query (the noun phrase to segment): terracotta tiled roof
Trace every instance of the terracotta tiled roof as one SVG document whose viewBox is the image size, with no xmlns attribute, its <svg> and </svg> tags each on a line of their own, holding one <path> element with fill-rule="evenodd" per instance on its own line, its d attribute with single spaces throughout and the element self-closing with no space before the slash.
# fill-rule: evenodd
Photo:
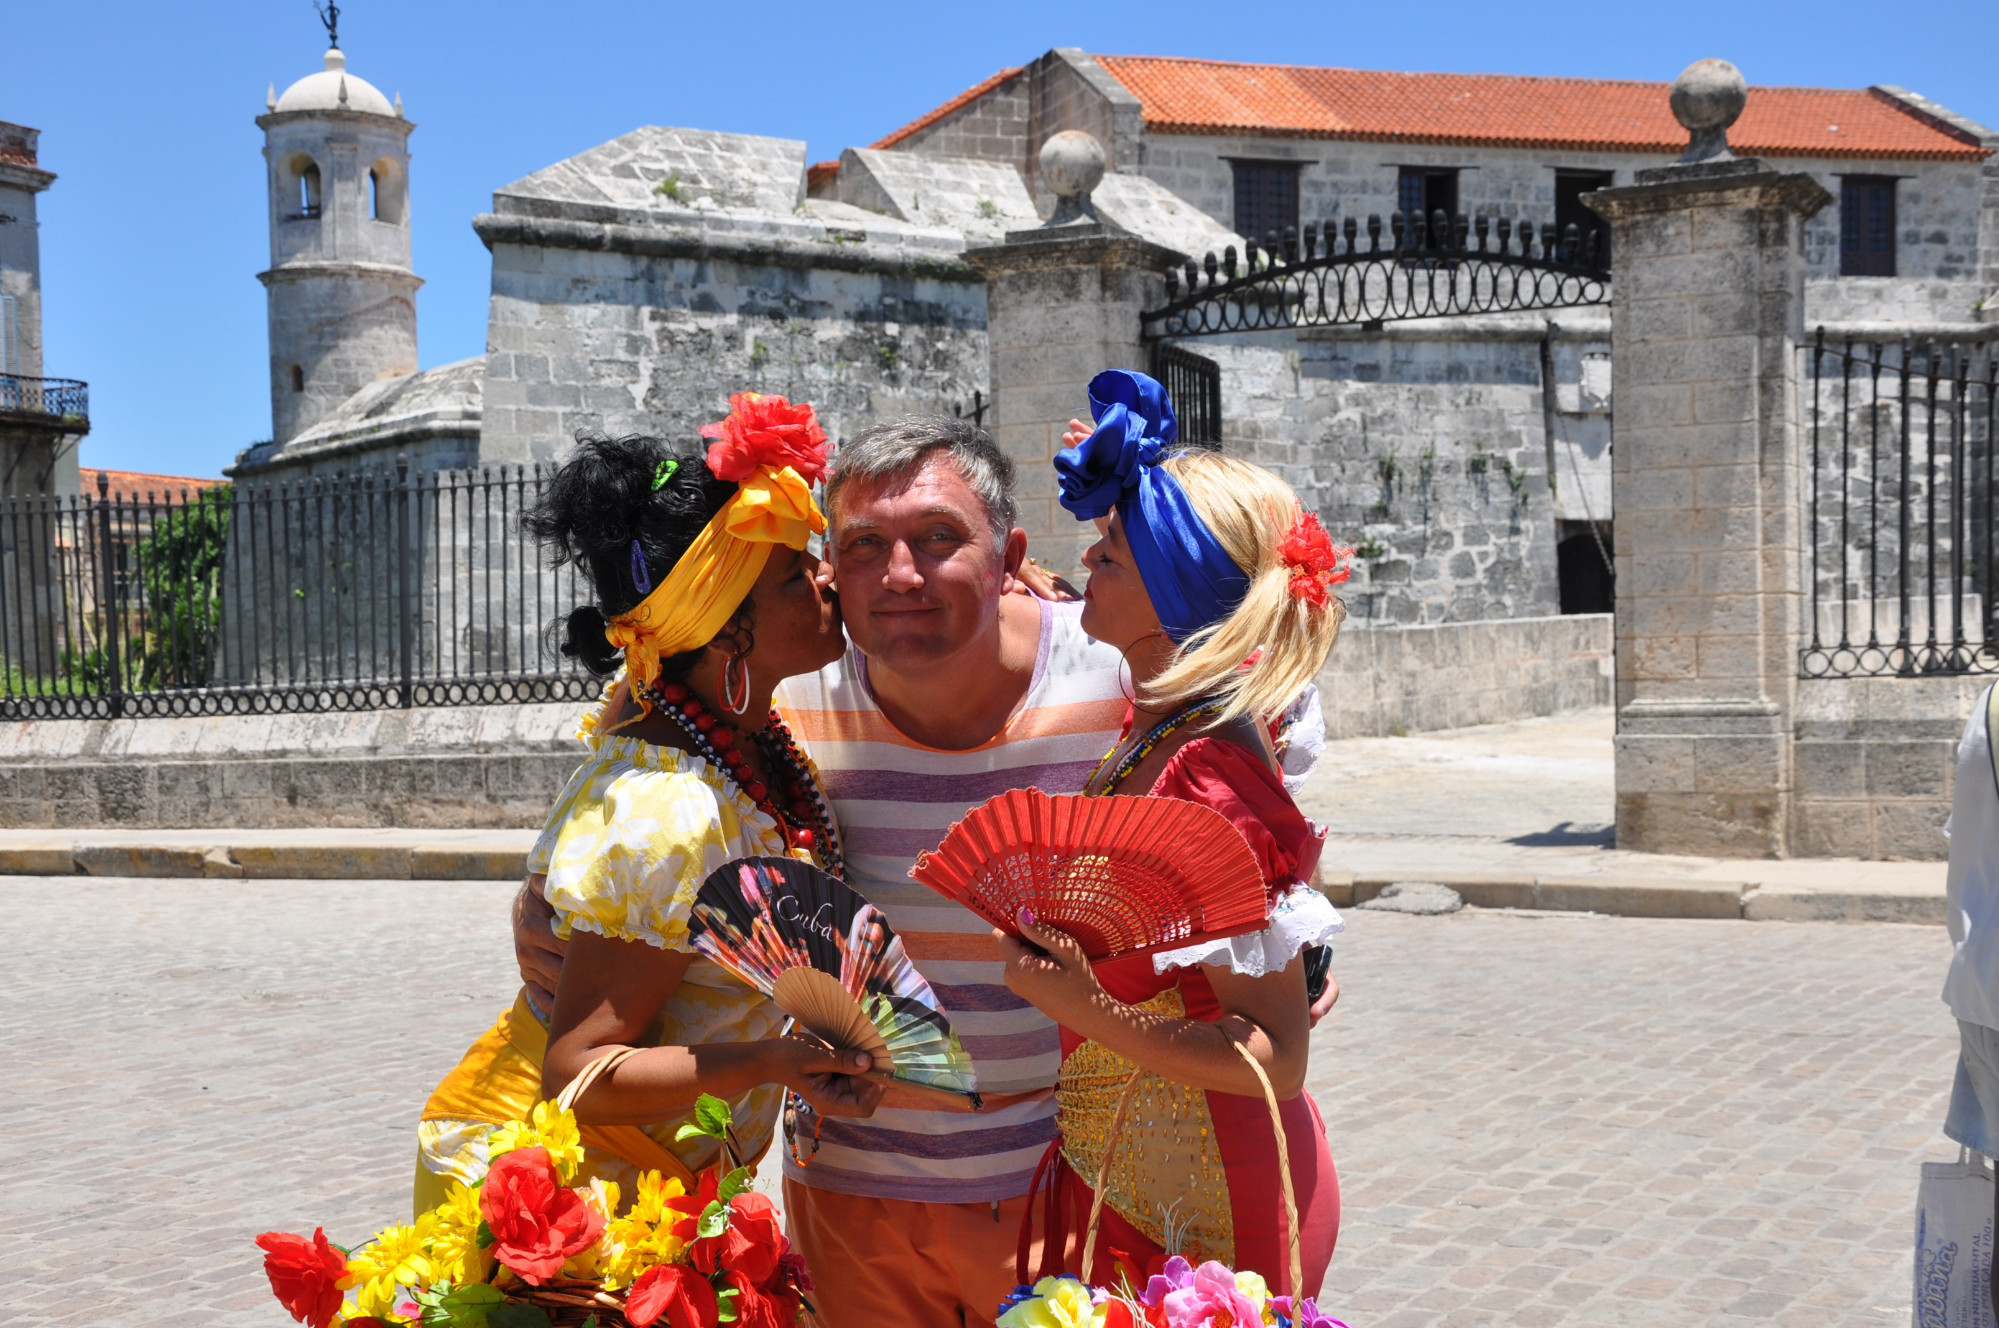
<svg viewBox="0 0 1999 1328">
<path fill-rule="evenodd" d="M 164 499 L 170 493 L 177 497 L 183 489 L 191 493 L 227 482 L 218 477 L 202 478 L 80 467 L 81 490 L 85 495 L 94 496 L 98 493 L 98 476 L 102 475 L 108 478 L 109 492 L 114 495 L 145 497 L 149 492 Z"/>
<path fill-rule="evenodd" d="M 1099 63 L 1139 98 L 1147 130 L 1164 133 L 1250 133 L 1414 143 L 1678 154 L 1688 139 L 1669 111 L 1667 83 L 1561 78 L 1383 72 L 1154 57 L 1097 56 Z M 1837 89 L 1752 86 L 1744 114 L 1729 132 L 1730 145 L 1746 155 L 1973 160 L 1989 153 L 1967 135 L 1936 126 L 1879 92 Z"/>
<path fill-rule="evenodd" d="M 817 188 L 823 183 L 836 177 L 840 169 L 840 163 L 837 159 L 811 163 L 807 169 L 807 181 L 808 189 Z"/>
<path fill-rule="evenodd" d="M 954 112 L 1022 73 L 1022 67 L 1010 67 L 1002 70 L 917 119 L 906 124 L 870 145 L 875 150 L 887 149 Z"/>
</svg>

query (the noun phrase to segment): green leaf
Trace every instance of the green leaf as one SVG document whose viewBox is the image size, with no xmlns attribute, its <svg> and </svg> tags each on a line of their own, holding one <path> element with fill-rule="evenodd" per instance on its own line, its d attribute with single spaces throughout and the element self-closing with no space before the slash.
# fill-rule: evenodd
<svg viewBox="0 0 1999 1328">
<path fill-rule="evenodd" d="M 723 1323 L 734 1322 L 738 1317 L 735 1301 L 738 1291 L 733 1288 L 717 1290 L 718 1308 L 718 1321 Z"/>
<path fill-rule="evenodd" d="M 709 1204 L 703 1211 L 698 1221 L 696 1231 L 698 1238 L 707 1238 L 721 1235 L 728 1227 L 731 1211 L 729 1205 L 718 1200 Z"/>
<path fill-rule="evenodd" d="M 736 1196 L 750 1191 L 753 1181 L 752 1173 L 748 1167 L 740 1167 L 729 1173 L 719 1184 L 717 1197 L 718 1201 L 726 1205 Z"/>
<path fill-rule="evenodd" d="M 717 1097 L 704 1093 L 698 1097 L 691 1124 L 696 1127 L 695 1132 L 719 1139 L 724 1138 L 731 1122 L 731 1115 L 727 1102 Z"/>
<path fill-rule="evenodd" d="M 492 1313 L 505 1304 L 504 1296 L 497 1288 L 485 1283 L 469 1283 L 454 1287 L 448 1284 L 440 1284 L 430 1293 L 418 1293 L 416 1299 L 424 1309 L 422 1320 L 424 1328 L 485 1328 Z"/>
<path fill-rule="evenodd" d="M 486 1321 L 494 1328 L 552 1328 L 552 1321 L 546 1312 L 539 1307 L 516 1303 L 507 1303 L 493 1309 Z"/>
<path fill-rule="evenodd" d="M 475 1246 L 482 1251 L 489 1248 L 496 1243 L 496 1238 L 486 1221 L 482 1217 L 475 1234 Z"/>
<path fill-rule="evenodd" d="M 599 1320 L 594 1313 L 587 1317 L 580 1328 L 599 1328 Z"/>
</svg>

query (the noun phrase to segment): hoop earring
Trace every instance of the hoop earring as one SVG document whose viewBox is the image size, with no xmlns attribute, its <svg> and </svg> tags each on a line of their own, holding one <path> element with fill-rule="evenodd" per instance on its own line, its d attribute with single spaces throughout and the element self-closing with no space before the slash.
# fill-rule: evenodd
<svg viewBox="0 0 1999 1328">
<path fill-rule="evenodd" d="M 731 655 L 725 663 L 722 675 L 722 701 L 725 708 L 739 716 L 746 713 L 750 702 L 751 683 L 745 653 L 739 650 Z M 739 687 L 732 681 L 732 670 L 740 673 Z"/>
<path fill-rule="evenodd" d="M 1136 705 L 1136 679 L 1129 662 L 1129 651 L 1137 645 L 1156 636 L 1165 638 L 1166 632 L 1156 631 L 1144 635 L 1136 639 L 1120 651 L 1121 661 L 1119 675 L 1120 689 L 1129 703 Z M 1131 681 L 1130 691 L 1126 692 L 1125 681 L 1129 677 Z"/>
</svg>

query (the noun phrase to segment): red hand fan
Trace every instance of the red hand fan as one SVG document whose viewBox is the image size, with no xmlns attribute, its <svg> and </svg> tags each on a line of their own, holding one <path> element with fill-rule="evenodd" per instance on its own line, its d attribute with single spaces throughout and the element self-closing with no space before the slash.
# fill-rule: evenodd
<svg viewBox="0 0 1999 1328">
<path fill-rule="evenodd" d="M 1033 788 L 1002 793 L 969 812 L 936 849 L 920 854 L 909 876 L 979 914 L 1001 930 L 1018 933 L 1017 915 L 1024 906 L 1039 921 L 1071 934 L 1092 960 L 1169 950 L 1257 931 L 1267 924 L 1267 894 L 1260 867 L 1242 834 L 1220 813 L 1190 801 L 1157 797 L 1049 796 Z"/>
</svg>

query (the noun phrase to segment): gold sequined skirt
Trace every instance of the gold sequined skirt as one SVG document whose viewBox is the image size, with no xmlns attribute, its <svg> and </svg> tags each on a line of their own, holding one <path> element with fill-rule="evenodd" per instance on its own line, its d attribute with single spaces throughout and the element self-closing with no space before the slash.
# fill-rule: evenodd
<svg viewBox="0 0 1999 1328">
<path fill-rule="evenodd" d="M 1227 1180 L 1205 1092 L 1146 1074 L 1135 1090 L 1114 1150 L 1105 1186 L 1105 1204 L 1162 1248 L 1197 1263 L 1210 1259 L 1234 1266 L 1234 1232 Z M 1096 1043 L 1085 1041 L 1064 1059 L 1056 1088 L 1062 1155 L 1086 1184 L 1096 1184 L 1120 1097 L 1137 1066 Z M 1177 986 L 1133 1008 L 1174 1017 L 1186 1017 Z"/>
</svg>

